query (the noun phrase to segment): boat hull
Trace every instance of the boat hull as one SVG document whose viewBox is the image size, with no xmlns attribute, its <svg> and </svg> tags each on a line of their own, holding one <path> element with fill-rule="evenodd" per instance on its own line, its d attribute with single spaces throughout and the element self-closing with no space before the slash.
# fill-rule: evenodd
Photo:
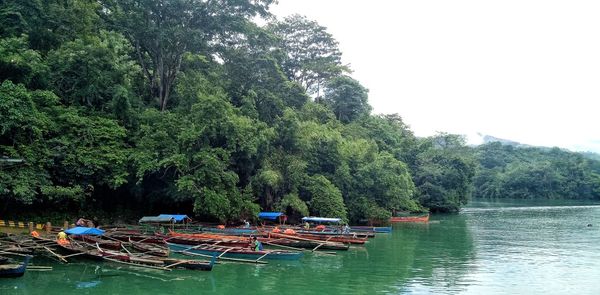
<svg viewBox="0 0 600 295">
<path fill-rule="evenodd" d="M 24 262 L 20 264 L 16 265 L 0 265 L 0 278 L 15 278 L 23 276 L 26 270 L 28 264 L 31 258 L 31 256 L 26 256 Z"/>
<path fill-rule="evenodd" d="M 424 216 L 408 216 L 396 217 L 392 217 L 390 218 L 390 222 L 394 223 L 403 222 L 428 222 L 429 220 L 429 214 L 428 214 Z"/>
<path fill-rule="evenodd" d="M 365 232 L 384 233 L 390 233 L 392 232 L 392 228 L 391 226 L 387 227 L 381 227 L 363 226 L 351 226 L 350 229 L 351 231 L 358 232 Z"/>
</svg>

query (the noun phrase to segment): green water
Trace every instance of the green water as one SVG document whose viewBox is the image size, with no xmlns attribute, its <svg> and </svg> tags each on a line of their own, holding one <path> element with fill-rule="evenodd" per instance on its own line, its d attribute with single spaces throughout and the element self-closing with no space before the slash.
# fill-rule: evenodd
<svg viewBox="0 0 600 295">
<path fill-rule="evenodd" d="M 337 256 L 307 255 L 298 262 L 272 262 L 266 265 L 220 264 L 211 272 L 178 271 L 164 272 L 124 267 L 108 263 L 92 263 L 81 260 L 68 265 L 57 264 L 49 260 L 35 259 L 36 264 L 55 266 L 52 272 L 29 272 L 21 279 L 0 279 L 0 294 L 129 294 L 340 294 L 565 294 L 573 291 L 579 294 L 600 294 L 600 206 L 559 204 L 552 206 L 541 206 L 518 202 L 509 204 L 499 203 L 476 203 L 457 215 L 434 215 L 429 224 L 396 224 L 392 234 L 380 234 L 365 247 L 354 248 Z M 588 222 L 595 226 L 587 227 Z"/>
</svg>

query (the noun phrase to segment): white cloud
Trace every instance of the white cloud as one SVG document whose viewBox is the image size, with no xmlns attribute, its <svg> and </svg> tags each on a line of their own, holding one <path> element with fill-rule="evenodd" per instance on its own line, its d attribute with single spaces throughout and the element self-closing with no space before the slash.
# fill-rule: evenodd
<svg viewBox="0 0 600 295">
<path fill-rule="evenodd" d="M 370 90 L 370 101 L 376 113 L 399 113 L 418 135 L 426 136 L 441 131 L 466 134 L 478 132 L 535 145 L 559 146 L 581 150 L 598 150 L 600 135 L 593 129 L 600 124 L 600 116 L 596 115 L 596 102 L 600 96 L 600 16 L 600 1 L 554 1 L 508 0 L 502 1 L 458 0 L 406 1 L 280 0 L 272 11 L 279 16 L 299 13 L 324 25 L 337 39 L 344 54 L 344 61 L 350 63 L 354 72 L 353 76 Z"/>
</svg>

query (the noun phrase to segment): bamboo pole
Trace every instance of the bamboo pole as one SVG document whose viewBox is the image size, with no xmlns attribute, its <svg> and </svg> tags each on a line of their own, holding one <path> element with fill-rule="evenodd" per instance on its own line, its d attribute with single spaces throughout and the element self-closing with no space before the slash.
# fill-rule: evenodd
<svg viewBox="0 0 600 295">
<path fill-rule="evenodd" d="M 68 263 L 68 261 L 62 256 L 58 254 L 57 254 L 47 247 L 44 246 L 43 248 L 55 256 L 60 260 L 66 263 Z"/>
</svg>

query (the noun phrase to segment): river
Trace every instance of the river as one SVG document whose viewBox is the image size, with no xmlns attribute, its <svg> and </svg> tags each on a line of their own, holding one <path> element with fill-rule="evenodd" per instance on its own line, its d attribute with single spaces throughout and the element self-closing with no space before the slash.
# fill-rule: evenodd
<svg viewBox="0 0 600 295">
<path fill-rule="evenodd" d="M 267 265 L 227 264 L 216 265 L 212 272 L 177 271 L 165 272 L 124 267 L 108 263 L 95 263 L 82 260 L 66 265 L 38 258 L 33 261 L 39 265 L 51 265 L 55 268 L 49 272 L 28 272 L 20 279 L 0 279 L 0 295 L 23 294 L 125 294 L 129 295 L 146 294 L 374 294 L 565 294 L 600 294 L 600 205 L 580 203 L 538 203 L 519 201 L 489 203 L 477 202 L 462 210 L 460 214 L 446 215 L 433 215 L 429 224 L 396 224 L 392 234 L 380 234 L 364 247 L 358 247 L 334 256 L 308 254 L 297 262 L 272 262 Z"/>
</svg>

